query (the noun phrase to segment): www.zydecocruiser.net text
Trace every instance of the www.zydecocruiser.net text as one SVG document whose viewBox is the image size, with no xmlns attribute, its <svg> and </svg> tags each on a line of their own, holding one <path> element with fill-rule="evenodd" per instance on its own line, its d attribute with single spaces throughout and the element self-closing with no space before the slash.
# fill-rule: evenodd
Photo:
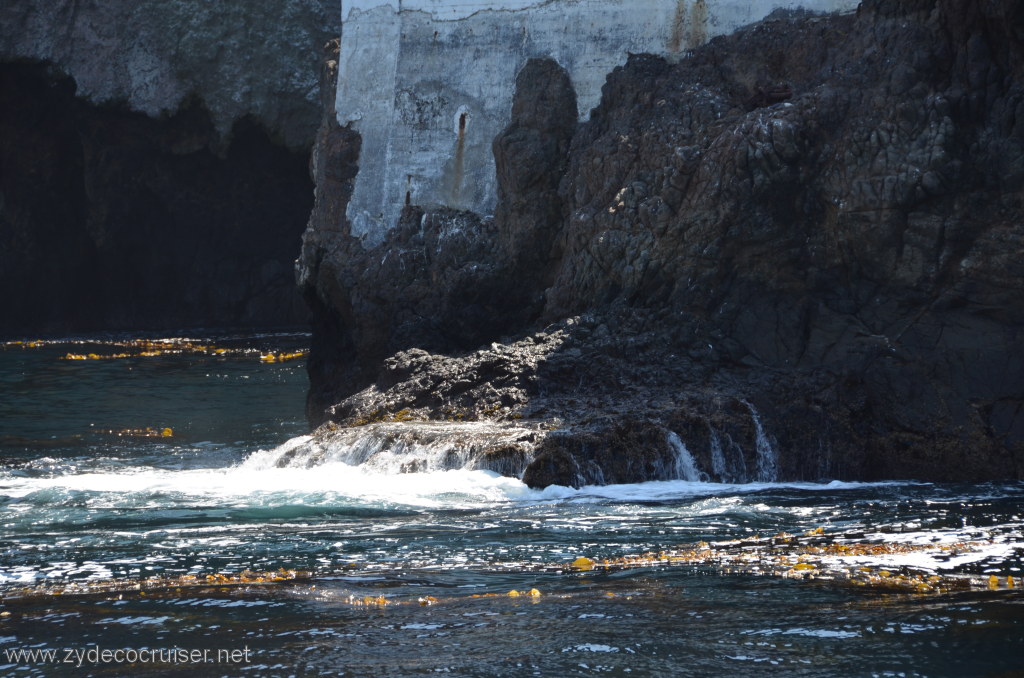
<svg viewBox="0 0 1024 678">
<path fill-rule="evenodd" d="M 240 649 L 190 649 L 177 647 L 169 648 L 124 648 L 110 649 L 94 645 L 80 648 L 9 648 L 1 651 L 8 665 L 45 664 L 60 664 L 71 665 L 77 668 L 89 665 L 146 664 L 244 664 L 252 661 L 252 651 L 247 645 Z"/>
</svg>

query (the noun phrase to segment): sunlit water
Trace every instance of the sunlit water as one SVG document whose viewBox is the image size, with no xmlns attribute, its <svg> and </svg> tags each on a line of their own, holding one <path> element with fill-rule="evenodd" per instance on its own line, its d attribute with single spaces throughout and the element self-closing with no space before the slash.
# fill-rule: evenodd
<svg viewBox="0 0 1024 678">
<path fill-rule="evenodd" d="M 969 557 L 911 562 L 941 573 L 1022 577 L 1024 486 L 1019 484 L 809 483 L 724 485 L 679 480 L 610 487 L 528 489 L 517 479 L 478 469 L 396 474 L 331 460 L 279 468 L 280 445 L 302 434 L 305 375 L 300 361 L 261 363 L 260 352 L 297 350 L 307 339 L 303 336 L 208 337 L 203 344 L 233 349 L 110 360 L 61 360 L 77 346 L 10 347 L 0 352 L 0 662 L 3 675 L 133 674 L 258 675 L 595 675 L 1002 676 L 1024 672 L 1024 598 L 1018 588 L 918 595 L 696 567 L 655 566 L 605 571 L 576 571 L 566 565 L 581 556 L 599 560 L 739 538 L 816 530 L 878 541 L 986 540 L 991 546 Z M 134 664 L 79 660 L 88 649 L 245 650 L 244 660 L 199 665 L 170 661 Z M 247 585 L 187 585 L 210 576 L 281 571 L 300 571 L 296 581 Z M 4 650 L 58 649 L 57 661 L 13 659 Z M 509 597 L 506 592 L 533 590 L 541 595 Z"/>
</svg>

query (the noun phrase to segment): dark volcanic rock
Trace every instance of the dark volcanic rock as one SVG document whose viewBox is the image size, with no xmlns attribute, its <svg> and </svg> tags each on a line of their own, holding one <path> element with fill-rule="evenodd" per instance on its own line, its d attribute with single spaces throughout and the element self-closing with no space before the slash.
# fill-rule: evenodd
<svg viewBox="0 0 1024 678">
<path fill-rule="evenodd" d="M 380 362 L 392 353 L 414 347 L 437 352 L 464 351 L 522 329 L 537 317 L 543 305 L 544 276 L 552 270 L 550 251 L 557 235 L 560 211 L 556 190 L 564 169 L 570 137 L 575 128 L 575 98 L 565 71 L 550 61 L 533 60 L 524 68 L 510 130 L 494 142 L 502 194 L 506 196 L 499 214 L 500 223 L 527 223 L 527 228 L 499 232 L 495 221 L 468 212 L 407 206 L 398 225 L 381 244 L 368 249 L 351 234 L 343 217 L 357 167 L 360 141 L 356 132 L 337 126 L 332 95 L 325 99 L 325 114 L 314 158 L 318 200 L 304 242 L 298 282 L 314 313 L 314 345 L 310 366 L 311 386 L 308 409 L 310 420 L 321 423 L 325 409 L 372 380 Z M 336 79 L 336 45 L 321 80 L 324 93 Z"/>
<path fill-rule="evenodd" d="M 0 63 L 0 286 L 5 292 L 0 303 L 0 335 L 119 329 L 291 325 L 303 322 L 306 315 L 293 283 L 293 262 L 313 195 L 305 154 L 282 148 L 261 127 L 245 119 L 236 122 L 224 149 L 206 111 L 196 103 L 160 121 L 116 106 L 98 107 L 76 98 L 74 81 L 39 64 Z"/>
<path fill-rule="evenodd" d="M 390 240 L 369 253 L 351 245 L 331 248 L 307 233 L 307 296 L 339 318 L 343 331 L 317 339 L 335 350 L 350 379 L 311 369 L 314 387 L 333 396 L 312 403 L 311 415 L 339 418 L 411 408 L 423 417 L 441 417 L 447 407 L 485 418 L 526 418 L 552 422 L 525 477 L 530 484 L 620 482 L 671 475 L 675 433 L 708 476 L 721 480 L 764 478 L 913 478 L 950 481 L 1024 477 L 1024 97 L 1024 7 L 1020 3 L 876 0 L 863 3 L 856 16 L 779 15 L 708 44 L 677 64 L 639 54 L 609 76 L 601 104 L 565 145 L 569 122 L 538 114 L 541 102 L 568 99 L 552 64 L 532 63 L 519 77 L 512 126 L 494 142 L 502 189 L 494 224 L 475 224 L 471 215 L 426 215 L 411 207 Z M 553 332 L 563 334 L 556 347 L 529 361 L 516 352 L 527 342 L 545 345 Z M 471 234 L 447 242 L 433 219 L 474 225 Z M 476 353 L 464 352 L 518 332 L 525 338 Z M 777 453 L 775 470 L 764 467 L 766 447 Z M 449 357 L 408 352 L 414 346 Z"/>
<path fill-rule="evenodd" d="M 544 291 L 550 286 L 554 264 L 560 257 L 560 237 L 563 215 L 558 190 L 568 162 L 568 151 L 577 126 L 575 93 L 567 72 L 551 59 L 530 59 L 518 75 L 510 126 L 495 139 L 493 146 L 498 182 L 498 204 L 495 215 L 501 255 L 509 264 L 511 285 L 502 294 L 507 312 L 514 313 L 516 326 L 522 327 L 537 317 L 544 303 Z"/>
</svg>

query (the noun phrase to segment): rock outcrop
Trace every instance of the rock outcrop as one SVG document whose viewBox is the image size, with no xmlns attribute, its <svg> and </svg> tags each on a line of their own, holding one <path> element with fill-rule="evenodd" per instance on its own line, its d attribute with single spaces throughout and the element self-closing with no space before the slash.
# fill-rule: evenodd
<svg viewBox="0 0 1024 678">
<path fill-rule="evenodd" d="M 1024 7 L 996 2 L 865 0 L 856 16 L 780 15 L 711 42 L 677 64 L 639 54 L 609 76 L 599 108 L 571 133 L 546 102 L 568 99 L 554 62 L 532 62 L 520 75 L 510 126 L 494 143 L 501 193 L 494 220 L 408 205 L 398 229 L 367 250 L 341 226 L 319 229 L 316 213 L 307 236 L 299 277 L 319 319 L 311 364 L 310 419 L 352 425 L 369 413 L 547 422 L 549 430 L 523 477 L 534 486 L 664 478 L 678 438 L 713 480 L 911 478 L 946 481 L 1024 478 L 1024 98 Z M 358 135 L 337 128 L 334 171 L 350 178 L 357 169 Z M 343 214 L 345 196 L 319 181 L 317 202 Z"/>
<path fill-rule="evenodd" d="M 307 163 L 319 114 L 316 71 L 319 47 L 339 29 L 335 2 L 304 0 L 259 3 L 182 0 L 161 3 L 42 1 L 6 3 L 0 11 L 0 100 L 0 288 L 0 336 L 97 330 L 299 325 L 307 314 L 294 288 L 293 264 L 313 199 Z"/>
</svg>

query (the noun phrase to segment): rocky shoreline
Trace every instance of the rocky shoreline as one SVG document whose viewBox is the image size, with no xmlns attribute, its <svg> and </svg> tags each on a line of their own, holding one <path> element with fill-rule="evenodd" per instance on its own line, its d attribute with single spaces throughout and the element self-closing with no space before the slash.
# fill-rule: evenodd
<svg viewBox="0 0 1024 678">
<path fill-rule="evenodd" d="M 368 249 L 347 231 L 343 212 L 358 165 L 359 136 L 335 123 L 330 92 L 314 160 L 317 197 L 298 267 L 300 285 L 315 314 L 308 413 L 314 424 L 352 425 L 392 417 L 530 422 L 548 430 L 523 476 L 530 485 L 628 482 L 656 478 L 672 451 L 667 434 L 677 434 L 709 477 L 756 479 L 758 428 L 779 454 L 774 479 L 884 479 L 971 481 L 1024 478 L 1024 78 L 1024 9 L 1000 3 L 868 0 L 854 16 L 779 15 L 709 43 L 676 64 L 639 54 L 609 75 L 601 104 L 583 125 L 563 113 L 575 99 L 566 73 L 552 60 L 532 60 L 519 75 L 510 127 L 494 141 L 500 200 L 494 218 L 411 205 L 383 243 Z"/>
</svg>

